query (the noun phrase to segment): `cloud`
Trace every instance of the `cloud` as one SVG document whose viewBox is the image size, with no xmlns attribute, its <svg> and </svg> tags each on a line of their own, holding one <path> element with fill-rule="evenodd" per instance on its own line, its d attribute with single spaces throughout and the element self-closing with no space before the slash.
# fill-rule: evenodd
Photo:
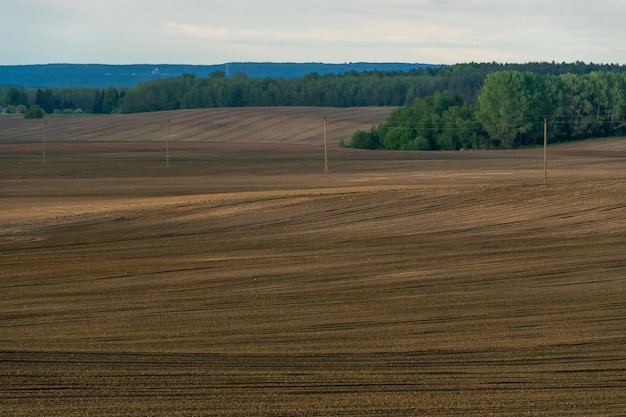
<svg viewBox="0 0 626 417">
<path fill-rule="evenodd" d="M 10 2 L 3 7 L 5 33 L 18 34 L 11 46 L 0 46 L 0 63 L 43 62 L 104 62 L 108 63 L 141 62 L 221 63 L 235 60 L 320 61 L 332 62 L 355 61 L 400 61 L 446 63 L 480 61 L 526 62 L 536 60 L 615 62 L 626 62 L 621 40 L 626 33 L 621 20 L 626 13 L 626 2 L 618 0 L 595 0 L 591 2 L 556 0 L 547 3 L 543 0 L 388 0 L 383 3 L 372 0 L 264 1 L 238 0 L 224 1 L 179 0 L 175 2 L 159 0 L 110 0 L 106 2 L 87 2 L 83 0 L 33 0 L 29 2 Z"/>
</svg>

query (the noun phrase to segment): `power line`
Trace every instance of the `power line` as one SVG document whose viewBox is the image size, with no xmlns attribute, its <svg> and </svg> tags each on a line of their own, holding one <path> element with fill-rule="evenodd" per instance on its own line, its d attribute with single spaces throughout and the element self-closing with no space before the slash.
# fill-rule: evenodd
<svg viewBox="0 0 626 417">
<path fill-rule="evenodd" d="M 505 119 L 498 124 L 504 129 L 513 129 L 522 127 L 529 124 L 536 124 L 537 128 L 541 127 L 545 118 L 550 125 L 605 124 L 626 124 L 626 114 L 608 118 L 607 115 L 587 114 L 574 114 L 570 115 L 558 115 L 536 116 L 530 116 L 512 119 Z M 435 122 L 427 122 L 405 125 L 391 125 L 382 123 L 377 127 L 378 129 L 401 130 L 414 130 L 437 131 L 460 130 L 472 130 L 479 131 L 484 130 L 484 123 L 477 121 L 464 121 L 439 123 Z"/>
</svg>

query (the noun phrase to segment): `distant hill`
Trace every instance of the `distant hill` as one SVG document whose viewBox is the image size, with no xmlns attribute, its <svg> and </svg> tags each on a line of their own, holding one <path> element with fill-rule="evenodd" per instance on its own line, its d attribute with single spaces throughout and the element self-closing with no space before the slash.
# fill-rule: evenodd
<svg viewBox="0 0 626 417">
<path fill-rule="evenodd" d="M 83 142 L 142 142 L 149 141 L 163 142 L 169 119 L 170 123 L 169 133 L 171 140 L 177 142 L 239 142 L 323 145 L 323 119 L 327 117 L 327 133 L 329 146 L 338 146 L 341 139 L 348 142 L 355 131 L 369 129 L 385 120 L 396 107 L 362 107 L 340 108 L 288 106 L 284 107 L 253 107 L 197 109 L 142 113 L 75 117 L 57 117 L 51 116 L 46 118 L 46 138 L 49 143 L 70 141 Z M 42 124 L 25 119 L 18 115 L 0 115 L 0 147 L 12 144 L 39 142 L 42 136 Z M 0 162 L 5 155 L 0 154 Z"/>
<path fill-rule="evenodd" d="M 133 87 L 140 83 L 158 79 L 176 77 L 185 73 L 191 73 L 198 77 L 206 77 L 210 72 L 223 71 L 229 76 L 236 73 L 244 73 L 251 78 L 296 78 L 315 72 L 321 75 L 328 74 L 340 74 L 352 71 L 360 72 L 376 70 L 385 71 L 408 71 L 412 69 L 434 66 L 429 64 L 393 63 L 355 63 L 335 64 L 313 63 L 274 63 L 235 62 L 226 64 L 212 65 L 143 64 L 131 65 L 77 64 L 55 64 L 0 66 L 0 85 L 30 88 L 46 88 L 87 87 L 102 88 L 113 86 L 117 88 L 126 87 Z"/>
</svg>

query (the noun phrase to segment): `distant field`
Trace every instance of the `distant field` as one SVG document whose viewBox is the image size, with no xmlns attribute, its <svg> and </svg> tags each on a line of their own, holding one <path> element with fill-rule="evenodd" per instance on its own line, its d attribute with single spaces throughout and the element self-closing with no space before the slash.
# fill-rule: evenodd
<svg viewBox="0 0 626 417">
<path fill-rule="evenodd" d="M 48 119 L 47 161 L 42 163 L 41 123 L 0 117 L 0 415 L 14 416 L 146 416 L 622 416 L 626 408 L 626 138 L 549 146 L 548 183 L 544 182 L 543 151 L 377 152 L 337 148 L 341 135 L 383 121 L 390 109 L 279 108 L 176 112 L 72 119 Z M 321 120 L 328 117 L 329 172 L 324 172 Z M 171 120 L 170 166 L 166 168 L 163 135 Z"/>
<path fill-rule="evenodd" d="M 79 117 L 57 117 L 51 116 L 46 118 L 47 136 L 50 141 L 165 141 L 167 137 L 167 125 L 170 120 L 170 137 L 171 141 L 250 142 L 280 142 L 311 144 L 320 144 L 323 139 L 323 118 L 327 116 L 327 133 L 330 144 L 338 145 L 341 138 L 348 143 L 356 129 L 369 130 L 372 126 L 384 122 L 394 107 L 331 108 L 311 107 L 243 107 L 232 108 L 204 109 L 105 116 Z M 0 143 L 43 140 L 43 120 L 25 120 L 20 116 L 0 116 Z"/>
</svg>

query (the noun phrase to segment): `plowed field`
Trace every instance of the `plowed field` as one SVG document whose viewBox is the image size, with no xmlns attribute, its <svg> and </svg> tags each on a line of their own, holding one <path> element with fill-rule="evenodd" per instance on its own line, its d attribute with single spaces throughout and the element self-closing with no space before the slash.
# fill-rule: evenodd
<svg viewBox="0 0 626 417">
<path fill-rule="evenodd" d="M 202 112 L 140 115 L 76 119 L 50 119 L 44 164 L 40 131 L 22 121 L 0 119 L 0 218 L 0 416 L 625 416 L 626 406 L 626 138 L 549 147 L 548 182 L 544 182 L 543 151 L 373 152 L 338 148 L 339 136 L 381 121 L 386 110 L 333 110 L 329 125 L 329 171 L 325 172 L 320 119 L 328 109 L 255 109 L 256 114 L 222 111 L 232 122 L 217 141 L 206 136 Z M 172 120 L 168 167 L 164 140 L 140 135 L 155 118 Z M 342 132 L 330 129 L 342 117 Z M 259 112 L 271 122 L 269 127 L 258 120 Z M 289 140 L 298 130 L 311 134 Z"/>
</svg>

